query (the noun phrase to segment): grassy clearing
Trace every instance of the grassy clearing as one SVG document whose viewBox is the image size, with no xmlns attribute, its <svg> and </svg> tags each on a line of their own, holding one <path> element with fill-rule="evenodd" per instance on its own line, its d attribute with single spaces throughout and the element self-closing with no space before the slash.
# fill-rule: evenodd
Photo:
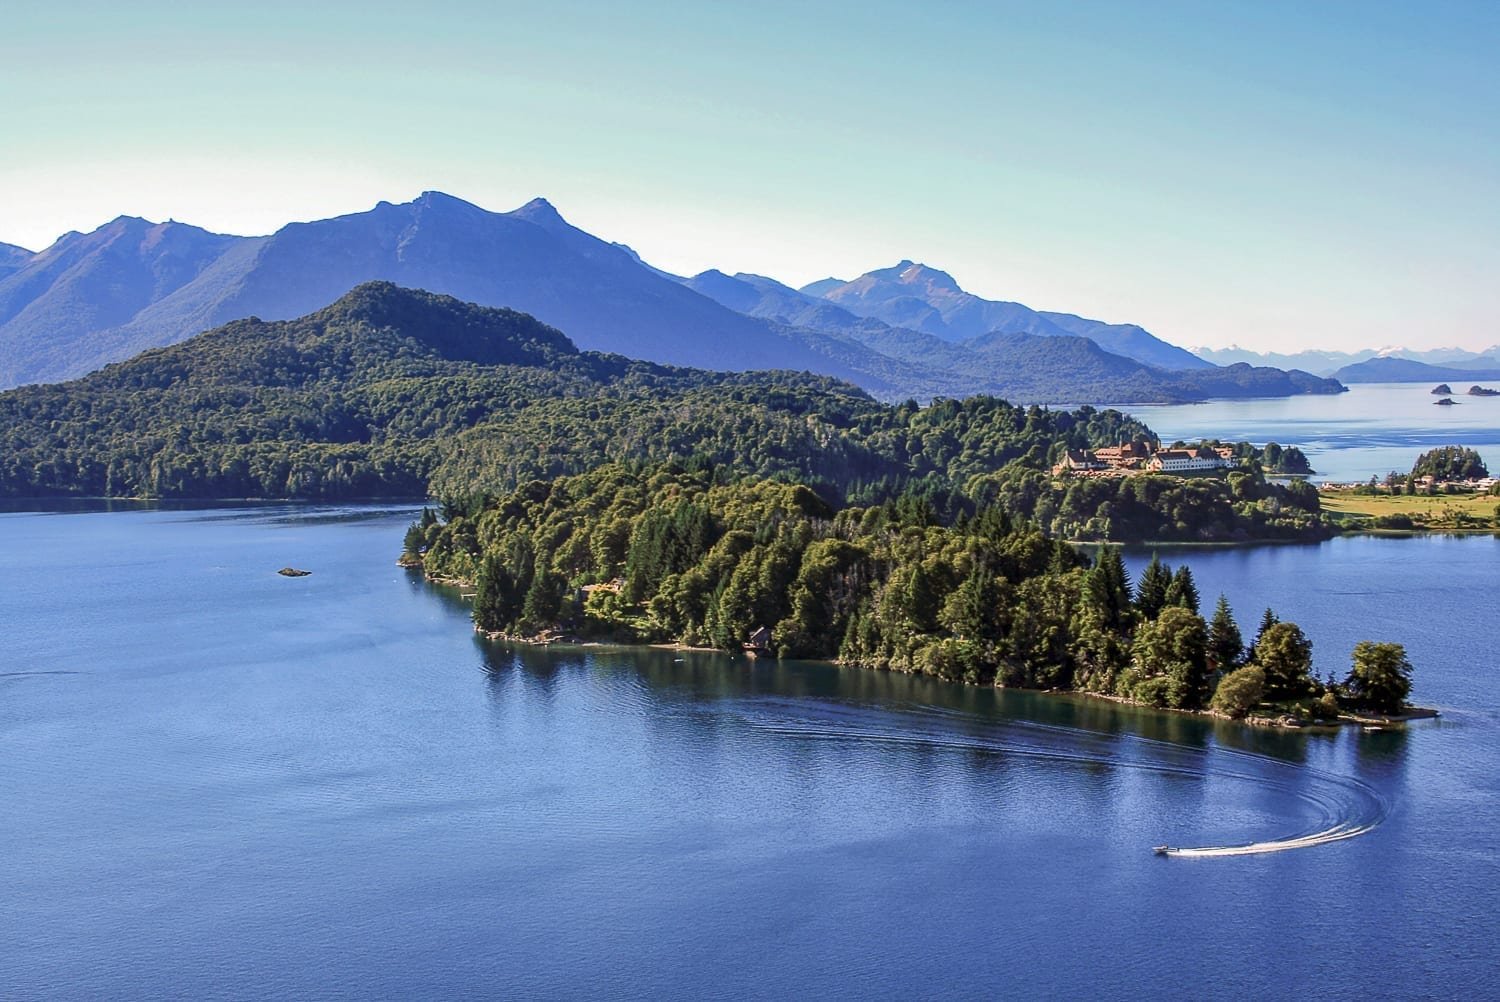
<svg viewBox="0 0 1500 1002">
<path fill-rule="evenodd" d="M 1491 495 L 1475 494 L 1440 495 L 1367 495 L 1337 492 L 1322 492 L 1320 498 L 1324 512 L 1337 517 L 1340 522 L 1350 526 L 1368 523 L 1370 527 L 1399 528 L 1473 528 L 1500 527 L 1500 498 Z M 1395 524 L 1402 517 L 1410 520 L 1411 526 Z M 1376 526 L 1377 520 L 1387 524 Z"/>
</svg>

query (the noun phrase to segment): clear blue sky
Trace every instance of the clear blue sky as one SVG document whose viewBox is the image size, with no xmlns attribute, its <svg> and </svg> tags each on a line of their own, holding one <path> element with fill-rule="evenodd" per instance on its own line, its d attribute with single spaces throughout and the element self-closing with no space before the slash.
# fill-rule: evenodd
<svg viewBox="0 0 1500 1002">
<path fill-rule="evenodd" d="M 544 194 L 576 225 L 632 245 L 656 265 L 687 274 L 708 267 L 764 273 L 797 284 L 831 274 L 846 277 L 908 257 L 944 268 L 975 293 L 1144 325 L 1175 343 L 1263 348 L 1493 345 L 1500 332 L 1500 2 L 1294 2 L 713 4 L 625 3 L 86 3 L 17 0 L 0 18 L 0 240 L 40 249 L 68 229 L 88 230 L 122 212 L 245 234 L 441 189 L 498 210 Z"/>
</svg>

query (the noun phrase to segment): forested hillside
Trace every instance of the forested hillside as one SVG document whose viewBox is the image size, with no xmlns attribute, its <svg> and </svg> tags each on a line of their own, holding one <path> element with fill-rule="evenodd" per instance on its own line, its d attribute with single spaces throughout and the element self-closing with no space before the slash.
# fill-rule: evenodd
<svg viewBox="0 0 1500 1002">
<path fill-rule="evenodd" d="M 882 405 L 849 384 L 803 373 L 721 373 L 673 368 L 577 350 L 561 333 L 525 315 L 372 282 L 308 317 L 286 322 L 239 321 L 176 346 L 151 351 L 71 383 L 21 388 L 0 395 L 0 493 L 16 496 L 65 494 L 160 497 L 342 497 L 456 495 L 505 490 L 526 479 L 578 472 L 608 460 L 699 456 L 745 473 L 796 477 L 864 497 L 925 477 L 949 484 L 1022 458 L 1041 467 L 1053 451 L 1150 437 L 1150 430 L 1116 411 L 1023 409 L 984 396 L 930 407 Z"/>
</svg>

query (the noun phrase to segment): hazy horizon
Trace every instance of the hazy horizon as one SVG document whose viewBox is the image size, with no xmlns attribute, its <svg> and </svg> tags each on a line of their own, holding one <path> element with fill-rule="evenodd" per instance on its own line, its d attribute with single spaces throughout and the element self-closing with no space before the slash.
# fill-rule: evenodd
<svg viewBox="0 0 1500 1002">
<path fill-rule="evenodd" d="M 9 154 L 0 171 L 0 241 L 40 251 L 67 230 L 88 231 L 123 213 L 237 234 L 266 234 L 289 222 L 346 214 L 436 188 L 492 209 L 547 196 L 575 226 L 632 247 L 654 265 L 685 276 L 710 268 L 768 275 L 795 287 L 828 276 L 847 278 L 909 258 L 949 271 L 968 292 L 1143 327 L 1173 344 L 1266 350 L 1485 347 L 1500 342 L 1500 137 L 1482 127 L 1500 98 L 1500 74 L 1490 57 L 1500 39 L 1500 7 L 1458 1 L 1428 11 L 1391 4 L 1092 4 L 918 11 L 892 3 L 681 10 L 655 2 L 620 8 L 568 3 L 541 11 L 447 2 L 414 11 L 398 4 L 182 8 L 151 1 L 127 8 L 91 3 L 12 11 L 0 49 L 0 80 L 15 99 L 0 114 Z"/>
</svg>

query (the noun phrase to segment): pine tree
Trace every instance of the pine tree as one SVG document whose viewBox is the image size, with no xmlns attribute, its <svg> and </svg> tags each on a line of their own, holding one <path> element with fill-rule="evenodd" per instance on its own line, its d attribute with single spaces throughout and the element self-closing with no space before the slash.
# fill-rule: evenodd
<svg viewBox="0 0 1500 1002">
<path fill-rule="evenodd" d="M 566 584 L 561 577 L 548 570 L 535 574 L 521 605 L 520 619 L 523 629 L 529 632 L 539 631 L 555 624 L 561 608 L 562 590 Z"/>
<path fill-rule="evenodd" d="M 1157 554 L 1153 553 L 1151 561 L 1143 572 L 1136 592 L 1136 608 L 1144 619 L 1149 620 L 1155 619 L 1167 604 L 1167 594 L 1173 580 L 1169 568 L 1162 564 Z"/>
<path fill-rule="evenodd" d="M 1165 605 L 1181 607 L 1197 615 L 1199 610 L 1200 598 L 1190 568 L 1184 564 L 1177 572 L 1167 590 Z"/>
<path fill-rule="evenodd" d="M 959 587 L 949 594 L 940 616 L 942 625 L 960 639 L 970 640 L 995 641 L 1000 637 L 1001 618 L 999 614 L 1000 590 L 993 573 L 977 562 Z"/>
<path fill-rule="evenodd" d="M 1256 652 L 1260 641 L 1271 627 L 1281 621 L 1269 606 L 1264 612 L 1254 639 L 1245 651 L 1244 662 L 1248 664 L 1257 663 Z"/>
<path fill-rule="evenodd" d="M 1085 580 L 1085 594 L 1090 604 L 1099 616 L 1102 623 L 1113 629 L 1120 629 L 1126 624 L 1131 606 L 1131 592 L 1129 578 L 1118 547 L 1105 546 L 1100 549 L 1095 566 L 1090 570 Z"/>
<path fill-rule="evenodd" d="M 1226 673 L 1238 667 L 1243 656 L 1244 644 L 1242 634 L 1232 614 L 1227 598 L 1221 593 L 1210 626 L 1208 648 L 1209 661 L 1214 671 Z"/>
<path fill-rule="evenodd" d="M 499 631 L 508 628 L 514 619 L 518 610 L 515 580 L 499 554 L 489 553 L 484 558 L 477 577 L 475 596 L 473 602 L 473 618 L 480 629 L 488 631 Z"/>
</svg>

